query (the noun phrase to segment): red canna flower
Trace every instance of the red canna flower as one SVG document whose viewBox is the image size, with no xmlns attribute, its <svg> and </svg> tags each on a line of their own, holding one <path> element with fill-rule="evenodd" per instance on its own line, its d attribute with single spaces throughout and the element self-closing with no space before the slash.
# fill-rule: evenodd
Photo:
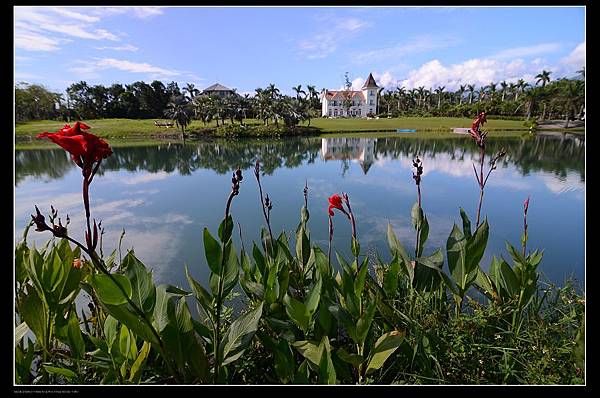
<svg viewBox="0 0 600 398">
<path fill-rule="evenodd" d="M 82 266 L 82 262 L 80 258 L 77 258 L 73 260 L 72 268 L 80 269 Z"/>
<path fill-rule="evenodd" d="M 481 112 L 475 120 L 473 121 L 471 130 L 470 131 L 471 136 L 476 140 L 478 146 L 483 147 L 484 145 L 484 140 L 487 133 L 481 132 L 481 126 L 487 121 L 485 112 Z"/>
<path fill-rule="evenodd" d="M 106 141 L 90 133 L 81 130 L 90 129 L 85 123 L 77 122 L 72 128 L 68 124 L 58 131 L 54 133 L 45 132 L 38 135 L 38 139 L 46 137 L 69 152 L 73 161 L 82 169 L 91 171 L 92 164 L 106 158 L 112 154 L 112 150 Z"/>
<path fill-rule="evenodd" d="M 345 213 L 346 213 L 342 205 L 342 199 L 338 194 L 334 194 L 328 199 L 329 201 L 329 206 L 328 211 L 330 216 L 334 216 L 333 208 L 336 208 L 340 210 Z"/>
</svg>

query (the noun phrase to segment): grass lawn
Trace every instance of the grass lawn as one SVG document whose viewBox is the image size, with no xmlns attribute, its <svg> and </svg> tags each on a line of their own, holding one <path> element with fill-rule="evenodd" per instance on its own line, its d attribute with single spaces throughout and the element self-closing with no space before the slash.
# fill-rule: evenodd
<svg viewBox="0 0 600 398">
<path fill-rule="evenodd" d="M 320 118 L 311 120 L 311 126 L 319 128 L 325 133 L 330 132 L 390 131 L 394 131 L 398 128 L 405 129 L 417 129 L 417 131 L 430 131 L 449 132 L 452 127 L 469 127 L 472 121 L 468 118 L 453 118 L 433 117 L 429 118 L 405 117 L 406 118 L 383 119 L 324 119 Z M 124 138 L 136 136 L 143 136 L 165 134 L 177 134 L 178 130 L 174 128 L 154 127 L 154 119 L 97 119 L 85 121 L 91 128 L 91 132 L 101 137 Z M 32 137 L 44 131 L 55 132 L 66 123 L 59 121 L 43 120 L 23 123 L 18 123 L 15 128 L 16 137 Z M 502 120 L 495 120 L 491 118 L 485 126 L 486 130 L 494 131 L 505 130 L 526 130 L 522 121 Z M 216 122 L 212 122 L 206 126 L 201 122 L 194 119 L 187 129 L 192 131 L 201 129 L 205 127 L 216 127 Z M 262 124 L 261 121 L 249 119 L 246 124 Z"/>
</svg>

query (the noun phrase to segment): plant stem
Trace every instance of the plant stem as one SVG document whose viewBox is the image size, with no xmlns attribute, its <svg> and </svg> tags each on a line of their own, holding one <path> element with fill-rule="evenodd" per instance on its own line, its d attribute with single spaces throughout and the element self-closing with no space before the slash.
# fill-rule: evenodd
<svg viewBox="0 0 600 398">
<path fill-rule="evenodd" d="M 480 150 L 480 169 L 479 178 L 478 182 L 480 187 L 480 192 L 478 208 L 477 213 L 476 228 L 479 226 L 480 222 L 480 215 L 482 203 L 484 192 L 484 186 L 485 186 L 484 182 L 483 171 L 485 152 L 485 148 L 481 147 Z"/>
</svg>

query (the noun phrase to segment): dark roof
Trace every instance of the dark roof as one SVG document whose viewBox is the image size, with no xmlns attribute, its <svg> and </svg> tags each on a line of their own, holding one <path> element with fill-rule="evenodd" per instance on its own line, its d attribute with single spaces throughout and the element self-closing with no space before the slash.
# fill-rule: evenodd
<svg viewBox="0 0 600 398">
<path fill-rule="evenodd" d="M 209 91 L 233 91 L 233 90 L 222 85 L 218 83 L 216 83 L 208 87 L 204 90 L 204 92 Z"/>
<path fill-rule="evenodd" d="M 374 78 L 373 77 L 371 72 L 369 75 L 369 76 L 366 81 L 362 88 L 379 88 L 376 83 Z"/>
</svg>

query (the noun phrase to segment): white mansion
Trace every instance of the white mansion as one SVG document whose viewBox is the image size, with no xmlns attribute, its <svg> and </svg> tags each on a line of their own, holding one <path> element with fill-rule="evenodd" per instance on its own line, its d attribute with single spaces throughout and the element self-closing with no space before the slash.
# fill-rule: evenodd
<svg viewBox="0 0 600 398">
<path fill-rule="evenodd" d="M 343 116 L 352 117 L 366 117 L 370 114 L 374 115 L 377 113 L 378 99 L 378 95 L 380 88 L 376 83 L 371 73 L 370 73 L 365 83 L 360 91 L 350 91 L 340 90 L 336 91 L 323 89 L 321 96 L 322 106 L 322 117 L 339 117 Z M 344 105 L 346 95 L 350 106 L 346 109 Z"/>
</svg>

